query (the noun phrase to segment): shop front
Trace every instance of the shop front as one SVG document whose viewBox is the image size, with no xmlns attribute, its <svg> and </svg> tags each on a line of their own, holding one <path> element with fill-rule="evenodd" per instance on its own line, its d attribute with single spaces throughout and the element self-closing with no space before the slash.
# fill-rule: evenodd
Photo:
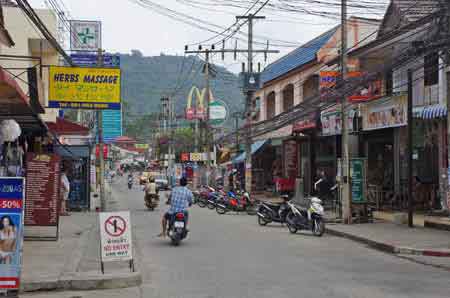
<svg viewBox="0 0 450 298">
<path fill-rule="evenodd" d="M 68 179 L 70 183 L 70 189 L 68 205 L 69 209 L 75 211 L 85 211 L 90 209 L 90 186 L 91 170 L 90 168 L 91 164 L 90 156 L 91 149 L 89 145 L 58 145 L 54 147 L 54 152 L 60 156 L 61 156 L 62 168 L 66 170 Z"/>
<path fill-rule="evenodd" d="M 406 127 L 407 123 L 407 98 L 404 94 L 381 99 L 365 104 L 361 107 L 362 117 L 362 131 L 360 140 L 363 148 L 361 155 L 367 159 L 367 187 L 369 204 L 378 210 L 387 209 L 403 208 L 406 201 L 407 181 L 407 131 Z"/>
<path fill-rule="evenodd" d="M 314 111 L 295 123 L 292 128 L 292 134 L 296 136 L 296 140 L 298 145 L 298 155 L 297 153 L 299 171 L 298 176 L 300 180 L 300 184 L 304 193 L 311 193 L 316 171 L 316 156 L 318 151 L 317 138 L 319 134 L 319 126 L 318 122 L 319 112 Z"/>
<path fill-rule="evenodd" d="M 435 105 L 414 108 L 413 113 L 413 174 L 423 191 L 419 191 L 415 199 L 418 208 L 422 208 L 427 211 L 446 209 L 446 199 L 444 185 L 448 183 L 445 178 L 447 169 L 447 131 L 446 127 L 447 107 L 437 104 Z"/>
</svg>

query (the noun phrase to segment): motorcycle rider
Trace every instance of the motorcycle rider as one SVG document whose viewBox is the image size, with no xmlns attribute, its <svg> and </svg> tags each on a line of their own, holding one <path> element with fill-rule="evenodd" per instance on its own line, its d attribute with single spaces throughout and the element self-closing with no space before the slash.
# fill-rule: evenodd
<svg viewBox="0 0 450 298">
<path fill-rule="evenodd" d="M 152 176 L 150 176 L 144 190 L 145 190 L 145 195 L 148 196 L 150 197 L 148 198 L 153 198 L 157 199 L 158 195 L 158 193 L 157 186 L 155 182 L 155 178 Z"/>
<path fill-rule="evenodd" d="M 129 188 L 131 188 L 133 183 L 133 174 L 131 173 L 129 173 L 128 178 L 128 184 Z"/>
<path fill-rule="evenodd" d="M 192 204 L 193 200 L 193 195 L 191 191 L 187 187 L 187 179 L 184 177 L 182 177 L 179 182 L 180 186 L 174 187 L 170 196 L 170 207 L 168 211 L 163 215 L 161 223 L 162 228 L 162 232 L 157 237 L 165 237 L 167 229 L 167 222 L 171 220 L 171 217 L 177 213 L 181 212 L 185 212 L 186 222 L 186 230 L 187 228 L 187 223 L 188 217 L 187 208 Z"/>
</svg>

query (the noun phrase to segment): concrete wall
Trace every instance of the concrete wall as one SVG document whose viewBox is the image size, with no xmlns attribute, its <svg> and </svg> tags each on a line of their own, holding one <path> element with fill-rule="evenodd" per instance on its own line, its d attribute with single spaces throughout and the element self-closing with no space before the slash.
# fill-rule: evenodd
<svg viewBox="0 0 450 298">
<path fill-rule="evenodd" d="M 18 7 L 3 7 L 4 19 L 9 32 L 15 43 L 15 46 L 10 48 L 4 47 L 0 48 L 0 53 L 8 55 L 34 56 L 42 58 L 42 65 L 58 65 L 58 54 L 54 48 L 50 45 L 38 30 Z M 0 65 L 8 70 L 12 75 L 17 75 L 25 70 L 25 68 L 32 67 L 40 62 L 35 60 L 0 60 Z M 50 32 L 56 37 L 58 33 L 57 30 L 57 17 L 51 10 L 37 9 L 36 12 L 40 18 L 45 24 Z M 40 99 L 42 106 L 47 106 L 48 102 L 48 72 L 46 68 L 43 68 L 42 84 L 43 95 Z M 56 121 L 57 110 L 53 109 L 46 109 L 46 114 L 41 115 L 44 121 Z M 28 88 L 26 72 L 16 80 L 24 92 L 28 95 Z M 9 68 L 23 68 L 21 69 L 7 69 Z"/>
</svg>

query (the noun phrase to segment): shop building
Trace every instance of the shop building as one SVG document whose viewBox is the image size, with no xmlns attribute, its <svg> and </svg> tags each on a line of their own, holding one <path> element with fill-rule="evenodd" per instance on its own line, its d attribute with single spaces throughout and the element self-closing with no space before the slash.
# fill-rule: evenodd
<svg viewBox="0 0 450 298">
<path fill-rule="evenodd" d="M 337 56 L 341 33 L 340 26 L 337 26 L 269 65 L 262 73 L 262 88 L 255 93 L 254 101 L 259 109 L 255 114 L 254 123 L 265 121 L 299 106 L 307 106 L 320 96 L 321 76 L 322 71 L 336 70 L 326 64 Z M 287 185 L 294 192 L 295 180 L 300 180 L 304 191 L 308 193 L 312 191 L 312 185 L 318 170 L 324 170 L 329 176 L 334 176 L 336 172 L 337 157 L 340 153 L 340 138 L 337 133 L 329 129 L 323 134 L 320 120 L 322 111 L 318 107 L 295 123 L 269 133 L 256 137 L 257 140 L 266 139 L 280 144 L 281 176 L 276 178 L 282 186 Z M 377 30 L 380 22 L 377 20 L 353 17 L 348 20 L 348 43 L 350 47 L 363 46 L 376 38 L 373 32 Z M 336 119 L 332 111 L 330 115 L 325 115 L 324 119 Z M 358 64 L 350 59 L 350 64 Z"/>
</svg>

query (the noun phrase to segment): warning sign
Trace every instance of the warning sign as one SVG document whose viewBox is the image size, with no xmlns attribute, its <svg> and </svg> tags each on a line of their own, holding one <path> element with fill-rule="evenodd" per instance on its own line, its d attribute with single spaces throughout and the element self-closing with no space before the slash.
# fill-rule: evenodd
<svg viewBox="0 0 450 298">
<path fill-rule="evenodd" d="M 100 224 L 101 248 L 101 256 L 103 262 L 112 261 L 123 261 L 132 259 L 132 243 L 130 219 L 130 215 L 129 211 L 125 211 L 121 212 L 104 212 L 99 214 Z"/>
</svg>

